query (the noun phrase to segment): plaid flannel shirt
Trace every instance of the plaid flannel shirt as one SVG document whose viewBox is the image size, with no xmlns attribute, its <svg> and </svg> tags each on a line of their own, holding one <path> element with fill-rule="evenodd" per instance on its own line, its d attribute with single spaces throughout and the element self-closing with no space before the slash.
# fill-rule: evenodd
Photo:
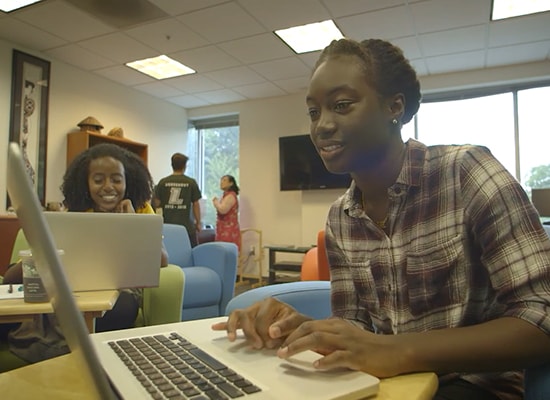
<svg viewBox="0 0 550 400">
<path fill-rule="evenodd" d="M 504 316 L 522 318 L 550 335 L 550 241 L 540 222 L 539 216 L 520 185 L 492 155 L 486 148 L 479 146 L 426 146 L 412 139 L 406 143 L 406 156 L 399 177 L 389 189 L 388 235 L 363 212 L 360 191 L 353 182 L 347 192 L 333 204 L 329 212 L 326 228 L 327 253 L 331 270 L 333 315 L 353 321 L 376 333 L 391 334 L 474 325 Z M 495 374 L 475 374 L 461 375 L 464 379 L 488 388 L 503 399 L 515 399 L 521 388 L 521 374 L 510 372 Z"/>
</svg>

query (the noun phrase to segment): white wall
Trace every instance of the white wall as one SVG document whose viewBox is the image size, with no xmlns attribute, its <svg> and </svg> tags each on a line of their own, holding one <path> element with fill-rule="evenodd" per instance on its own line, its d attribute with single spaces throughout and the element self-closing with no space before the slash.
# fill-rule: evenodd
<svg viewBox="0 0 550 400">
<path fill-rule="evenodd" d="M 118 126 L 123 128 L 125 137 L 131 140 L 148 144 L 148 165 L 155 181 L 171 173 L 170 156 L 176 151 L 185 152 L 187 124 L 187 114 L 185 109 L 84 71 L 80 70 L 51 58 L 10 43 L 0 40 L 0 108 L 0 150 L 0 179 L 0 210 L 4 211 L 6 202 L 6 148 L 9 138 L 12 48 L 17 49 L 50 61 L 51 75 L 50 83 L 46 181 L 46 201 L 61 201 L 62 197 L 59 188 L 66 165 L 66 134 L 79 128 L 75 125 L 89 115 L 96 117 L 106 128 L 101 132 L 105 134 L 112 128 Z"/>
</svg>

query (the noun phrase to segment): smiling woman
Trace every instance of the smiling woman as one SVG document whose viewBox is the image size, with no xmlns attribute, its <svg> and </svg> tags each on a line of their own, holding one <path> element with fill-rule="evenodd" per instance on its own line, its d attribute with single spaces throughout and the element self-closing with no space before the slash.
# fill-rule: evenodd
<svg viewBox="0 0 550 400">
<path fill-rule="evenodd" d="M 117 207 L 119 207 L 124 199 L 126 188 L 125 172 L 123 164 L 119 161 L 111 157 L 102 157 L 92 160 L 89 165 L 88 178 L 88 185 L 91 198 L 95 204 L 94 211 L 107 212 L 117 211 Z M 132 206 L 131 201 L 129 206 Z"/>
<path fill-rule="evenodd" d="M 70 164 L 65 174 L 61 188 L 64 198 L 64 203 L 69 211 L 86 211 L 93 210 L 98 211 L 121 212 L 121 202 L 125 199 L 129 200 L 133 209 L 138 210 L 151 207 L 149 203 L 152 195 L 153 181 L 148 169 L 140 158 L 133 153 L 117 145 L 102 143 L 91 147 L 78 155 Z M 126 185 L 129 181 L 132 185 Z"/>
<path fill-rule="evenodd" d="M 64 204 L 70 212 L 78 211 L 116 213 L 134 213 L 155 214 L 149 202 L 152 196 L 153 182 L 149 171 L 141 159 L 135 154 L 117 145 L 108 143 L 102 143 L 91 147 L 79 154 L 70 164 L 64 176 L 61 188 L 64 198 Z M 122 291 L 114 308 L 96 321 L 96 332 L 133 327 L 141 301 L 142 293 L 140 289 L 127 289 Z M 168 262 L 168 256 L 163 244 L 161 254 L 160 266 L 166 266 Z"/>
<path fill-rule="evenodd" d="M 401 129 L 418 112 L 421 90 L 415 71 L 398 47 L 381 39 L 354 40 L 342 39 L 333 42 L 322 51 L 309 83 L 306 100 L 310 120 L 310 135 L 327 169 L 335 173 L 349 173 L 353 179 L 349 189 L 331 204 L 325 227 L 325 245 L 330 270 L 332 319 L 312 320 L 284 303 L 271 298 L 230 314 L 227 321 L 214 325 L 213 329 L 226 330 L 231 341 L 239 327 L 254 348 L 278 348 L 277 355 L 285 360 L 307 349 L 324 355 L 313 364 L 317 369 L 348 368 L 386 377 L 421 371 L 436 371 L 440 380 L 434 400 L 491 399 L 523 399 L 521 369 L 550 360 L 549 331 L 550 290 L 546 284 L 550 259 L 550 241 L 539 220 L 539 216 L 518 182 L 485 147 L 472 145 L 426 145 L 413 139 L 403 142 Z M 454 118 L 438 125 L 438 133 L 446 131 Z"/>
</svg>

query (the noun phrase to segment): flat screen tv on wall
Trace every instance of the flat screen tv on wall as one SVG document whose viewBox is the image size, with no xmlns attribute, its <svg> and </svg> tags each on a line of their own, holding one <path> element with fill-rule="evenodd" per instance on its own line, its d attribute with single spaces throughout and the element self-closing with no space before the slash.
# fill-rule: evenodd
<svg viewBox="0 0 550 400">
<path fill-rule="evenodd" d="M 351 180 L 350 174 L 335 174 L 331 173 L 326 169 L 309 136 L 310 135 L 298 135 L 294 136 L 279 137 L 280 191 L 297 190 L 311 190 L 322 189 L 345 188 L 349 187 Z"/>
</svg>

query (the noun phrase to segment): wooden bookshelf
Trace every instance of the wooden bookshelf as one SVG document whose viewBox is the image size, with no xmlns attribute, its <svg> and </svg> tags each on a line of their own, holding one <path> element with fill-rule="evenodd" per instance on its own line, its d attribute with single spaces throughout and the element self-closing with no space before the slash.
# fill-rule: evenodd
<svg viewBox="0 0 550 400">
<path fill-rule="evenodd" d="M 67 167 L 75 157 L 83 151 L 95 145 L 102 143 L 111 143 L 116 144 L 138 155 L 144 162 L 147 166 L 148 156 L 148 145 L 123 138 L 114 137 L 91 132 L 79 131 L 67 134 Z"/>
</svg>

